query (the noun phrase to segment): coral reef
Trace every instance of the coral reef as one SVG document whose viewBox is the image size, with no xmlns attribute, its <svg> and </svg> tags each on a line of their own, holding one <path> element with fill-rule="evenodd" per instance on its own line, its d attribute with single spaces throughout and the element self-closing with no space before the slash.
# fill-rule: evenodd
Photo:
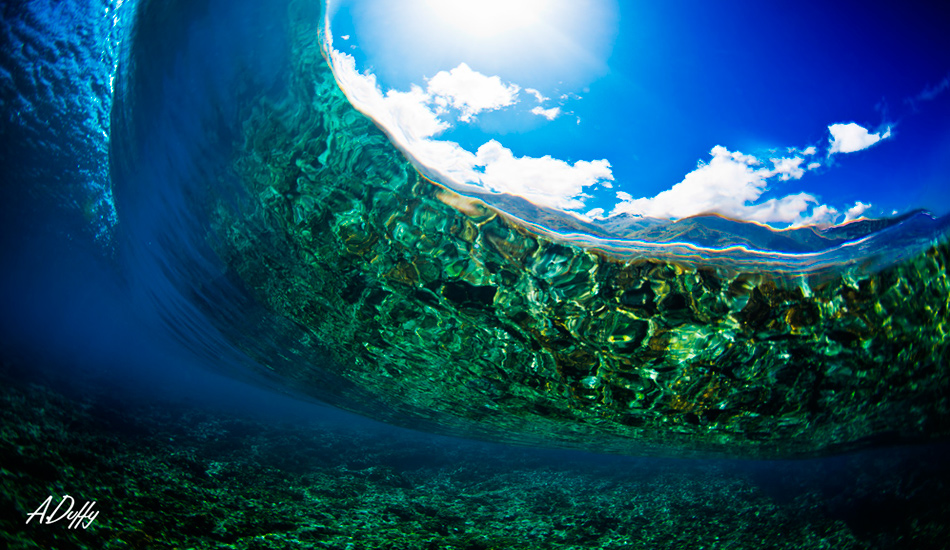
<svg viewBox="0 0 950 550">
<path fill-rule="evenodd" d="M 72 383 L 68 393 L 5 375 L 0 386 L 0 503 L 0 539 L 5 548 L 194 549 L 269 549 L 310 548 L 340 550 L 412 549 L 443 550 L 626 548 L 942 548 L 950 534 L 946 448 L 904 448 L 826 459 L 777 462 L 677 460 L 583 455 L 561 451 L 537 451 L 428 435 L 357 421 L 286 424 L 130 393 L 126 396 Z M 95 501 L 99 515 L 88 529 L 68 529 L 64 523 L 25 525 L 25 518 L 50 494 Z"/>
</svg>

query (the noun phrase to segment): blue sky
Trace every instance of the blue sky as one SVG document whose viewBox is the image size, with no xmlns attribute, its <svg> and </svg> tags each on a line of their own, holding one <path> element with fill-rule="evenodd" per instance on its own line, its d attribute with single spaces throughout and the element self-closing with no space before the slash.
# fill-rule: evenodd
<svg viewBox="0 0 950 550">
<path fill-rule="evenodd" d="M 831 6 L 825 2 L 672 2 L 537 0 L 331 0 L 327 14 L 328 46 L 335 75 L 352 102 L 386 128 L 393 140 L 420 163 L 440 173 L 455 188 L 519 194 L 536 203 L 594 219 L 622 213 L 673 219 L 709 212 L 781 226 L 840 223 L 860 216 L 879 217 L 920 207 L 946 214 L 950 195 L 950 19 L 933 3 L 859 3 Z"/>
</svg>

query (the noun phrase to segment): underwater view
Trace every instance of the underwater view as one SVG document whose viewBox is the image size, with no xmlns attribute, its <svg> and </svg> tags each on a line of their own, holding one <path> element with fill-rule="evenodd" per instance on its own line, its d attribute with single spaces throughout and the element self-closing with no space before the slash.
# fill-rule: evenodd
<svg viewBox="0 0 950 550">
<path fill-rule="evenodd" d="M 947 548 L 950 537 L 950 46 L 946 15 L 931 3 L 664 3 L 615 0 L 25 0 L 0 3 L 0 168 L 0 312 L 0 546 L 7 548 L 379 549 L 864 548 Z"/>
</svg>

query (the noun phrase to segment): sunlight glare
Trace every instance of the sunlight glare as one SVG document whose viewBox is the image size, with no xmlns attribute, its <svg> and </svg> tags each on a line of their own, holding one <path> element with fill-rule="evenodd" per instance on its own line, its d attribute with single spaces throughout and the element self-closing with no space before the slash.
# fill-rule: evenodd
<svg viewBox="0 0 950 550">
<path fill-rule="evenodd" d="M 548 0 L 428 0 L 427 5 L 438 19 L 464 33 L 477 38 L 490 38 L 509 32 L 526 30 L 535 27 L 542 21 L 545 10 L 552 3 Z"/>
</svg>

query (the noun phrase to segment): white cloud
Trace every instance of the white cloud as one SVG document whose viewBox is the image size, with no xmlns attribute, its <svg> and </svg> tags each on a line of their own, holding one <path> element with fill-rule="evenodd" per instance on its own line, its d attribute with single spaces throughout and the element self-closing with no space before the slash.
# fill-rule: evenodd
<svg viewBox="0 0 950 550">
<path fill-rule="evenodd" d="M 761 203 L 746 206 L 744 210 L 746 219 L 763 223 L 773 223 L 777 222 L 795 225 L 820 224 L 832 224 L 839 213 L 835 208 L 818 203 L 817 197 L 803 192 L 783 197 L 779 199 L 770 199 Z"/>
<path fill-rule="evenodd" d="M 545 109 L 539 106 L 535 106 L 531 111 L 531 113 L 537 115 L 542 116 L 549 120 L 554 120 L 561 112 L 560 107 L 554 107 L 549 109 Z"/>
<path fill-rule="evenodd" d="M 842 153 L 849 153 L 859 151 L 867 148 L 882 140 L 888 138 L 891 134 L 889 126 L 884 133 L 871 133 L 863 127 L 853 122 L 845 124 L 840 123 L 830 125 L 828 129 L 831 135 L 830 142 L 829 154 Z"/>
<path fill-rule="evenodd" d="M 816 204 L 809 215 L 801 217 L 800 221 L 794 223 L 795 226 L 810 225 L 827 226 L 834 225 L 839 217 L 838 210 L 830 206 L 822 204 Z"/>
<path fill-rule="evenodd" d="M 392 120 L 392 124 L 398 126 L 400 130 L 410 141 L 429 137 L 439 134 L 450 126 L 438 118 L 425 104 L 428 97 L 420 87 L 413 85 L 408 93 L 391 90 L 386 93 L 379 108 L 385 111 Z"/>
<path fill-rule="evenodd" d="M 463 64 L 448 72 L 442 71 L 429 80 L 426 90 L 414 85 L 406 92 L 391 90 L 383 94 L 373 73 L 358 73 L 353 56 L 329 48 L 335 76 L 352 104 L 370 116 L 386 130 L 394 141 L 418 163 L 448 178 L 446 182 L 460 189 L 471 187 L 484 191 L 519 195 L 538 205 L 567 210 L 583 209 L 586 188 L 598 185 L 610 187 L 613 176 L 608 160 L 578 161 L 572 164 L 550 157 L 518 157 L 496 140 L 487 141 L 474 154 L 454 142 L 432 139 L 450 126 L 438 116 L 450 106 L 461 110 L 460 120 L 466 121 L 478 113 L 513 104 L 520 87 L 513 84 L 504 85 L 499 78 L 481 75 Z"/>
<path fill-rule="evenodd" d="M 463 63 L 450 71 L 441 71 L 429 80 L 426 89 L 414 85 L 407 91 L 390 90 L 383 94 L 373 73 L 358 73 L 353 57 L 332 48 L 328 48 L 335 76 L 353 105 L 373 118 L 415 162 L 447 178 L 444 182 L 460 190 L 467 188 L 518 195 L 539 205 L 571 211 L 581 218 L 603 218 L 604 210 L 598 207 L 580 215 L 589 189 L 599 186 L 609 188 L 614 178 L 607 159 L 569 163 L 552 157 L 516 157 L 512 151 L 493 139 L 472 152 L 451 141 L 433 139 L 451 126 L 443 118 L 456 108 L 459 121 L 467 122 L 480 113 L 516 104 L 520 86 L 478 73 Z M 762 200 L 770 184 L 802 178 L 807 171 L 821 167 L 821 162 L 806 162 L 806 158 L 816 154 L 818 148 L 788 149 L 788 157 L 763 159 L 715 146 L 709 163 L 701 163 L 680 182 L 651 198 L 634 198 L 629 192 L 616 192 L 619 201 L 609 214 L 629 213 L 649 217 L 673 219 L 713 212 L 743 220 L 794 225 L 834 223 L 841 215 L 837 209 L 820 203 L 815 196 L 803 192 Z M 874 135 L 855 123 L 830 125 L 831 140 L 828 154 L 862 150 L 890 136 L 890 129 Z M 545 109 L 537 104 L 530 112 L 551 119 L 561 115 L 560 107 Z M 846 221 L 860 216 L 870 205 L 859 202 L 845 212 Z M 540 103 L 547 100 L 539 90 L 525 88 Z"/>
<path fill-rule="evenodd" d="M 475 154 L 463 148 L 457 143 L 443 140 L 425 139 L 413 143 L 410 151 L 413 158 L 421 164 L 437 171 L 451 180 L 445 184 L 454 183 L 472 183 L 479 189 L 480 173 L 475 168 L 477 160 Z"/>
<path fill-rule="evenodd" d="M 517 101 L 517 95 L 520 88 L 514 84 L 504 84 L 498 76 L 486 76 L 471 69 L 465 62 L 450 71 L 440 71 L 428 81 L 427 91 L 432 101 L 443 108 L 448 104 L 462 112 L 458 119 L 467 123 L 480 112 L 495 110 L 512 105 Z"/>
<path fill-rule="evenodd" d="M 534 96 L 539 104 L 544 102 L 550 98 L 544 96 L 539 90 L 532 88 L 525 88 L 525 92 L 526 92 Z"/>
<path fill-rule="evenodd" d="M 871 204 L 858 201 L 854 205 L 845 212 L 845 222 L 853 220 L 861 217 L 864 212 L 871 206 Z"/>
<path fill-rule="evenodd" d="M 804 192 L 756 203 L 767 190 L 768 180 L 776 177 L 781 181 L 801 178 L 805 171 L 801 166 L 804 159 L 800 157 L 772 159 L 773 169 L 762 166 L 762 162 L 754 156 L 732 151 L 717 145 L 711 151 L 712 159 L 707 163 L 701 163 L 680 182 L 651 198 L 634 198 L 627 192 L 617 192 L 619 201 L 610 215 L 625 213 L 657 218 L 676 219 L 706 213 L 717 213 L 740 219 L 769 223 L 800 225 L 808 223 L 832 223 L 839 212 L 833 208 L 819 204 L 815 197 Z"/>
<path fill-rule="evenodd" d="M 791 179 L 800 179 L 804 174 L 806 170 L 800 167 L 804 159 L 800 157 L 788 158 L 770 159 L 774 166 L 774 170 L 770 171 L 772 175 L 779 175 L 780 181 L 787 181 Z"/>
<path fill-rule="evenodd" d="M 494 192 L 509 193 L 521 196 L 536 204 L 571 210 L 583 208 L 584 189 L 599 183 L 609 187 L 609 182 L 613 177 L 608 160 L 578 161 L 572 165 L 564 161 L 547 156 L 539 158 L 533 157 L 515 157 L 511 151 L 492 139 L 478 148 L 476 166 L 483 167 L 482 183 Z"/>
<path fill-rule="evenodd" d="M 532 88 L 525 88 L 524 91 L 532 95 L 537 101 L 539 105 L 531 109 L 531 113 L 540 116 L 542 116 L 549 120 L 553 120 L 561 114 L 561 108 L 558 106 L 546 109 L 541 106 L 541 104 L 550 99 L 550 98 L 544 96 L 539 90 Z"/>
<path fill-rule="evenodd" d="M 425 105 L 428 95 L 417 86 L 413 86 L 409 92 L 400 92 L 393 90 L 384 95 L 378 87 L 375 74 L 357 72 L 354 57 L 331 49 L 331 60 L 337 80 L 351 102 L 357 109 L 371 116 L 387 130 L 393 140 L 400 146 L 404 148 L 408 147 L 409 143 L 436 135 L 449 127 L 447 123 L 439 119 L 435 113 Z"/>
</svg>

